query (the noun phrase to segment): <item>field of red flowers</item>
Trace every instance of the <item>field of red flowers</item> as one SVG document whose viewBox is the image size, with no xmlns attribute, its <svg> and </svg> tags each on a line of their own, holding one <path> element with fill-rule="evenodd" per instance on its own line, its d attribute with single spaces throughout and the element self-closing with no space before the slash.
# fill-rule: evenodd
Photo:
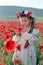
<svg viewBox="0 0 43 65">
<path fill-rule="evenodd" d="M 14 48 L 15 50 L 16 46 L 19 47 L 19 44 L 18 46 L 17 46 L 15 41 L 12 41 L 12 35 L 15 35 L 16 34 L 15 29 L 18 29 L 20 33 L 20 31 L 22 31 L 21 25 L 20 22 L 12 21 L 0 21 L 0 65 L 24 65 L 19 63 L 21 63 L 21 60 L 19 59 L 15 59 L 13 64 L 12 62 L 12 56 L 14 52 Z M 36 50 L 38 62 L 38 65 L 43 65 L 43 22 L 41 23 L 42 22 L 38 22 L 35 24 L 35 28 L 39 29 L 40 31 L 39 35 L 40 33 L 39 37 L 39 41 L 37 45 L 36 43 Z M 17 49 L 21 50 L 19 48 Z M 6 41 L 6 42 L 5 43 L 5 41 Z M 13 44 L 13 45 L 12 46 L 12 44 Z M 40 58 L 39 59 L 39 57 L 40 57 Z"/>
<path fill-rule="evenodd" d="M 7 33 L 10 32 L 11 33 L 15 31 L 13 30 L 19 28 L 17 27 L 21 27 L 21 26 L 20 22 L 12 21 L 0 21 L 0 37 L 2 33 L 3 34 L 7 32 Z M 43 21 L 42 23 L 40 22 L 39 22 L 35 24 L 35 28 L 39 29 L 42 33 L 43 31 Z"/>
</svg>

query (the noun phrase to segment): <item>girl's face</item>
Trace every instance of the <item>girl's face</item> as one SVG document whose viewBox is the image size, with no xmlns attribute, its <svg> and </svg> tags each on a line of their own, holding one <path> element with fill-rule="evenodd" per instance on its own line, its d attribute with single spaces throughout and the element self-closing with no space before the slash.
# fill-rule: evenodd
<svg viewBox="0 0 43 65">
<path fill-rule="evenodd" d="M 26 17 L 21 17 L 20 20 L 21 24 L 25 27 L 28 28 L 26 27 L 31 27 L 31 24 L 32 20 L 31 20 Z"/>
</svg>

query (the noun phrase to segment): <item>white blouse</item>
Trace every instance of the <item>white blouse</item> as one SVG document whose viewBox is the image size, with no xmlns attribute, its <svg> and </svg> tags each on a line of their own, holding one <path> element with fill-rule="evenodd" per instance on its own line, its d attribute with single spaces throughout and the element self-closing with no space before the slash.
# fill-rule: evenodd
<svg viewBox="0 0 43 65">
<path fill-rule="evenodd" d="M 21 34 L 23 35 L 19 36 L 15 36 L 17 35 L 13 36 L 12 40 L 15 40 L 16 42 L 21 44 L 21 51 L 16 51 L 19 53 L 17 53 L 19 57 L 19 59 L 20 57 L 23 62 L 24 60 L 24 65 L 28 65 L 28 63 L 31 59 L 30 57 L 28 62 L 28 54 L 33 56 L 32 59 L 32 64 L 30 65 L 34 65 L 35 64 L 36 65 L 36 55 L 34 47 L 34 43 L 35 45 L 37 43 L 39 38 L 38 39 L 39 30 L 35 29 L 33 29 L 32 35 L 31 33 L 27 33 L 29 32 L 27 31 Z M 24 46 L 27 39 L 29 43 L 29 47 L 26 49 L 24 49 Z M 14 61 L 15 56 L 16 52 L 15 51 L 12 59 L 12 61 Z"/>
<path fill-rule="evenodd" d="M 39 30 L 35 29 L 34 28 L 32 34 L 27 32 L 27 31 L 24 33 L 22 33 L 22 36 L 15 36 L 17 35 L 13 36 L 12 40 L 16 40 L 14 41 L 19 42 L 21 38 L 25 40 L 28 40 L 30 44 L 32 44 L 33 46 L 33 44 L 38 42 L 38 38 Z"/>
</svg>

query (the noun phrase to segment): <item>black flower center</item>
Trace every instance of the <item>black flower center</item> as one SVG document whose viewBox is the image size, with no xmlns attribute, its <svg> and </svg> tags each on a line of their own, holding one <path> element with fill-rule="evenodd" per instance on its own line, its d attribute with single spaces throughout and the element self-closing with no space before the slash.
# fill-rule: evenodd
<svg viewBox="0 0 43 65">
<path fill-rule="evenodd" d="M 8 48 L 10 45 L 9 41 L 7 44 Z"/>
</svg>

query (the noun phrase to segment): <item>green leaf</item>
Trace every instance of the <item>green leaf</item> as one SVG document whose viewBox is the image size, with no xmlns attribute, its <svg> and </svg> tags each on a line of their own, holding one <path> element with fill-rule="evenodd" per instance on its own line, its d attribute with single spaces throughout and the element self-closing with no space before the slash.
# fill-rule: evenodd
<svg viewBox="0 0 43 65">
<path fill-rule="evenodd" d="M 13 61 L 12 63 L 11 61 L 10 65 L 14 65 Z"/>
</svg>

